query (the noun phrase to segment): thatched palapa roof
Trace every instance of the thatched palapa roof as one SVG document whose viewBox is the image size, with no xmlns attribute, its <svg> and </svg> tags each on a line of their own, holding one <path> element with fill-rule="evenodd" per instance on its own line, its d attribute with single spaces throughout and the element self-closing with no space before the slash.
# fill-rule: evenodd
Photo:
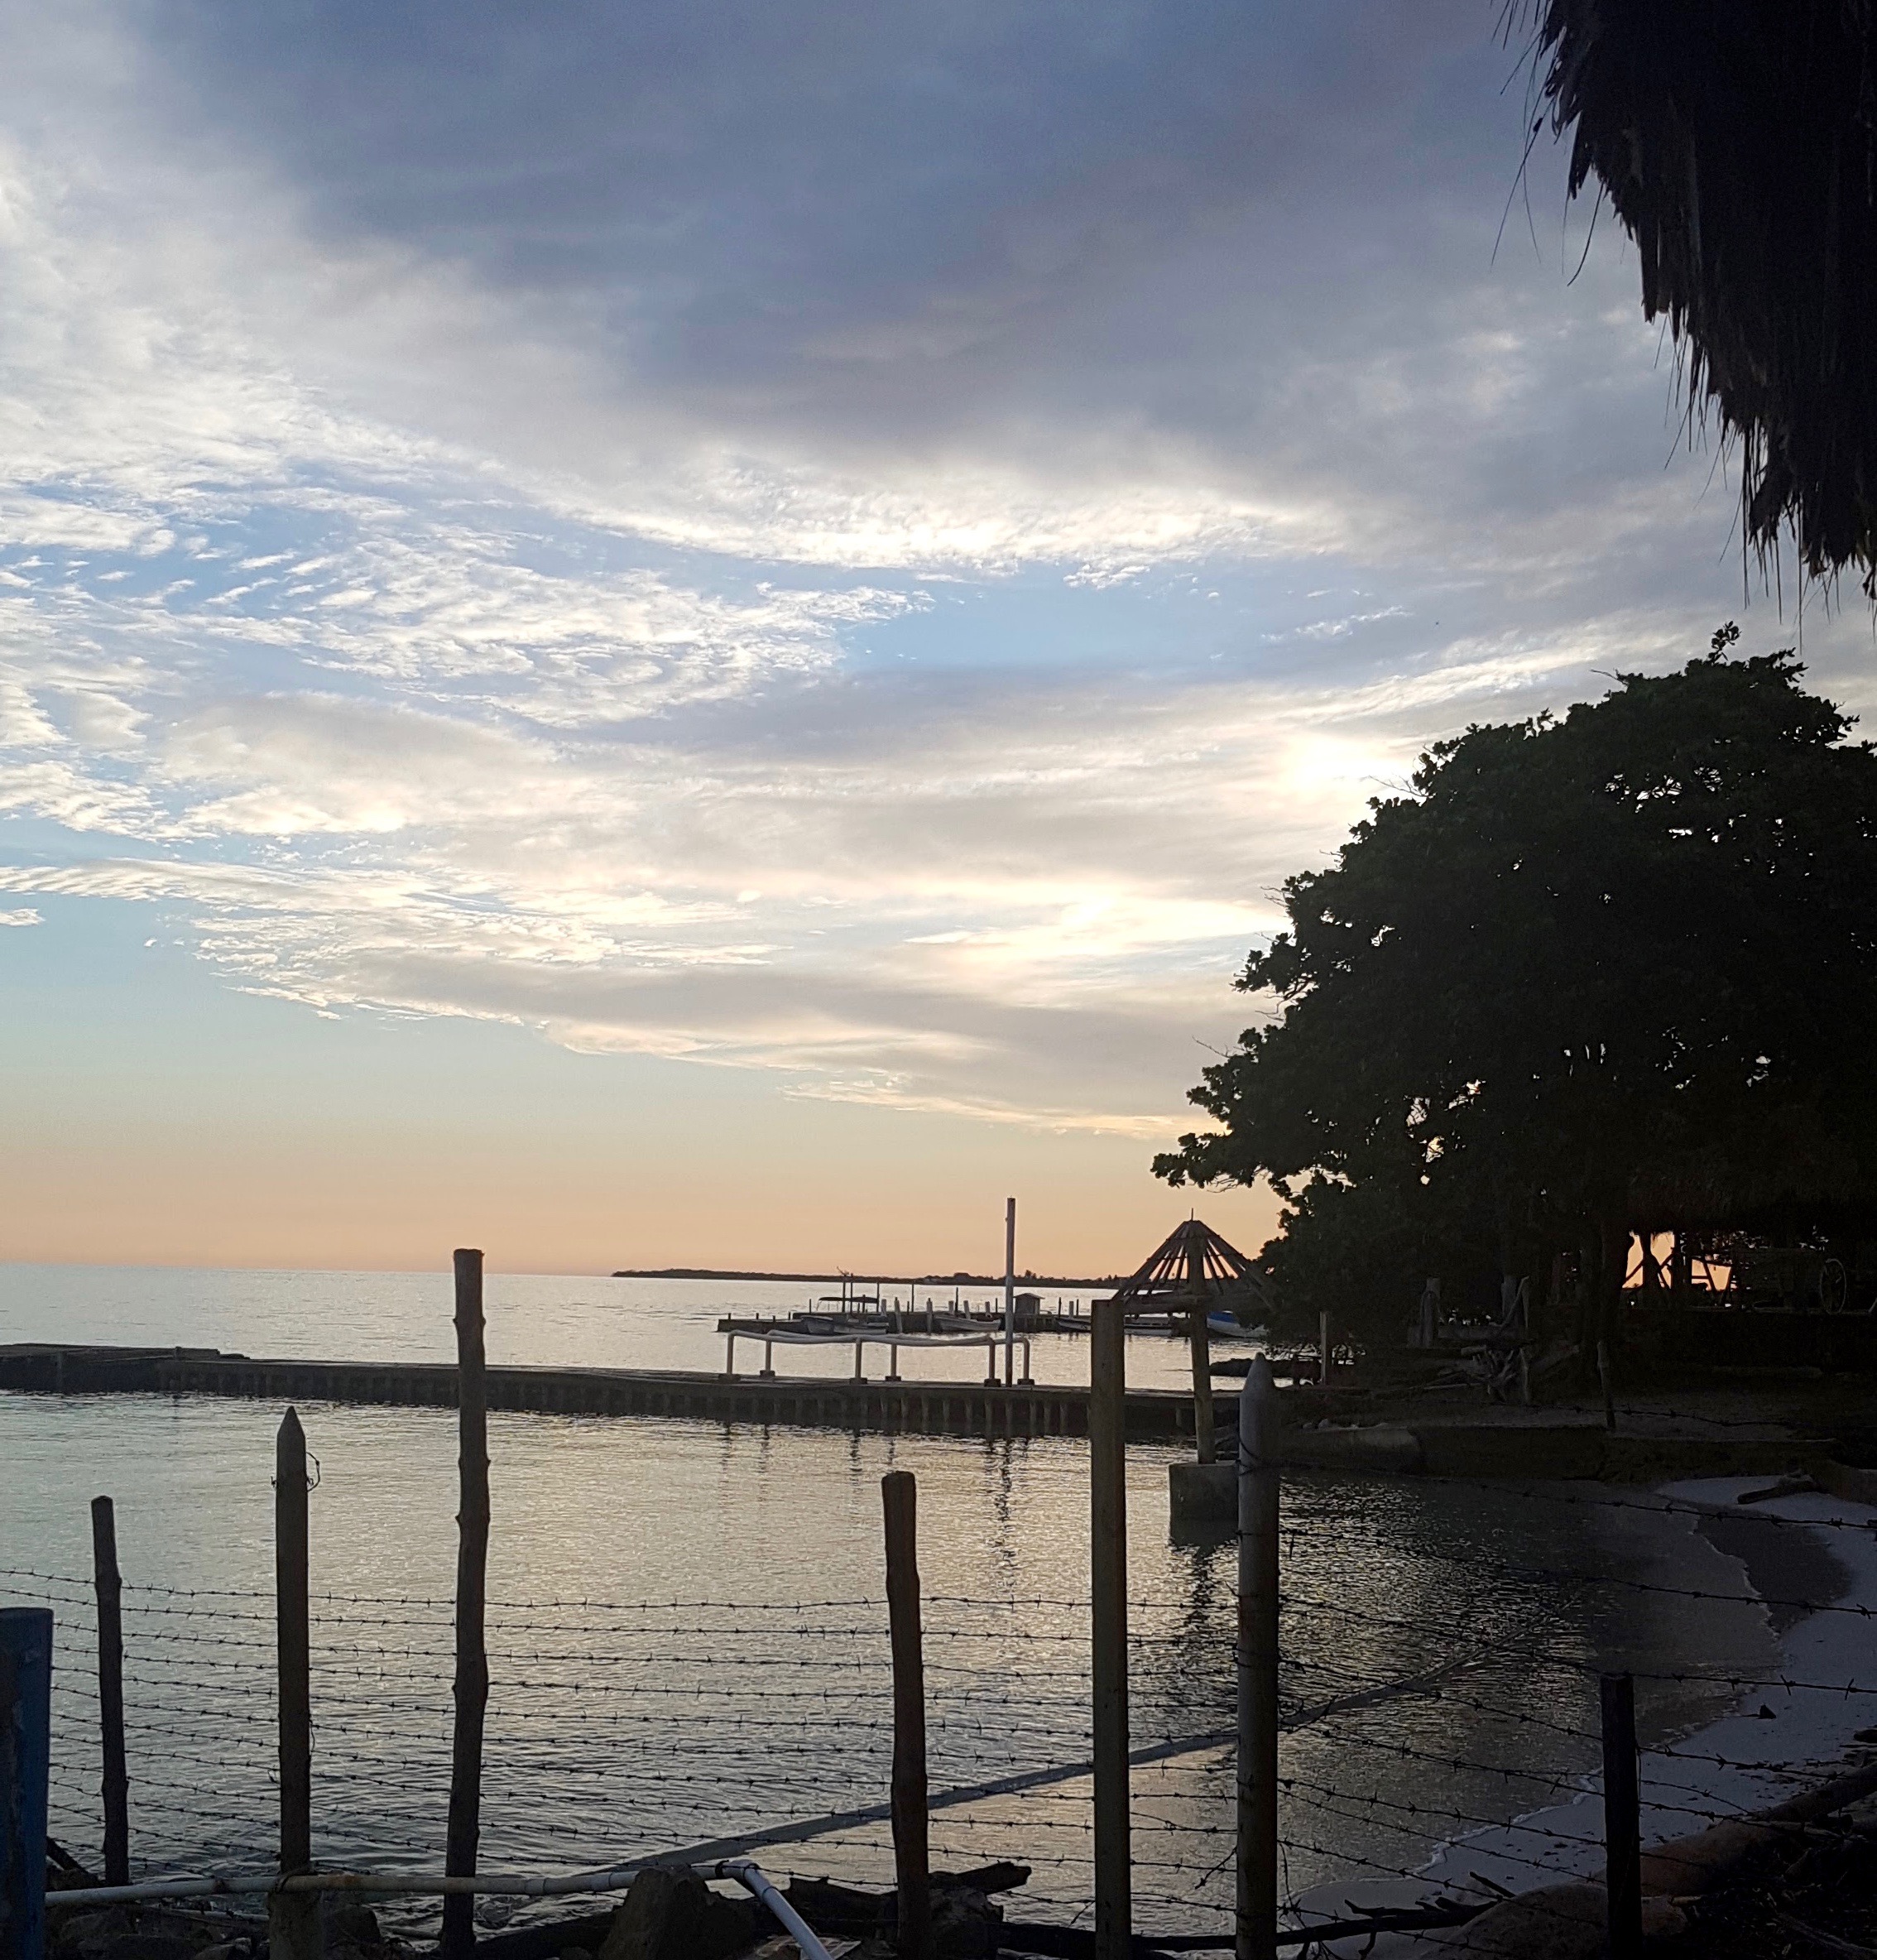
<svg viewBox="0 0 1877 1960">
<path fill-rule="evenodd" d="M 1741 444 L 1745 536 L 1763 554 L 1789 524 L 1807 571 L 1822 576 L 1851 564 L 1877 577 L 1877 366 L 1871 361 L 1877 282 L 1877 100 L 1873 0 L 1509 0 L 1509 19 L 1536 22 L 1537 74 L 1557 132 L 1573 136 L 1570 179 L 1573 195 L 1594 177 L 1639 248 L 1645 315 L 1666 319 L 1685 361 L 1691 418 L 1711 406 Z"/>
<path fill-rule="evenodd" d="M 1114 1298 L 1129 1312 L 1232 1311 L 1243 1323 L 1269 1310 L 1266 1281 L 1253 1262 L 1196 1218 L 1177 1227 L 1140 1268 L 1116 1290 Z"/>
</svg>

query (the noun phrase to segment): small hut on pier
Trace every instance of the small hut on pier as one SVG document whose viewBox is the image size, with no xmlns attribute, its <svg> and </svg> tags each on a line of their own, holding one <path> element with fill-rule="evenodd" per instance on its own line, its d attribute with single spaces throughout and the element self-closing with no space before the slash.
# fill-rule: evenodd
<svg viewBox="0 0 1877 1960">
<path fill-rule="evenodd" d="M 1251 1261 L 1195 1217 L 1177 1228 L 1112 1296 L 1124 1309 L 1124 1320 L 1135 1323 L 1164 1316 L 1170 1325 L 1185 1320 L 1191 1342 L 1195 1434 L 1198 1461 L 1208 1464 L 1215 1458 L 1215 1431 L 1210 1374 L 1209 1315 L 1226 1313 L 1247 1328 L 1270 1312 L 1267 1282 Z"/>
</svg>

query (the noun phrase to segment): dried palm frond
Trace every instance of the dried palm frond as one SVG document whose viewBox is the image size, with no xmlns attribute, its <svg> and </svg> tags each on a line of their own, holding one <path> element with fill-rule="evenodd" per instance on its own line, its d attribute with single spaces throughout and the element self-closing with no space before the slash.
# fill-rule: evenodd
<svg viewBox="0 0 1877 1960">
<path fill-rule="evenodd" d="M 1533 70 L 1555 131 L 1572 134 L 1571 193 L 1576 196 L 1594 176 L 1639 249 L 1644 314 L 1665 318 L 1684 360 L 1690 418 L 1711 407 L 1740 446 L 1745 538 L 1764 558 L 1789 526 L 1805 571 L 1825 578 L 1849 564 L 1877 581 L 1877 368 L 1872 362 L 1877 281 L 1877 103 L 1872 0 L 1510 0 L 1508 23 L 1535 20 Z"/>
</svg>

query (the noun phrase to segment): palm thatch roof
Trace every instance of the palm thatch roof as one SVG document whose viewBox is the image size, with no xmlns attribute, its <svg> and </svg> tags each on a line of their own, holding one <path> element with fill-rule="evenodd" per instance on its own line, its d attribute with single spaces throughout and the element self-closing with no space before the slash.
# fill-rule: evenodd
<svg viewBox="0 0 1877 1960">
<path fill-rule="evenodd" d="M 1639 249 L 1645 315 L 1665 318 L 1684 361 L 1691 420 L 1711 407 L 1741 445 L 1745 537 L 1763 555 L 1789 525 L 1807 572 L 1825 577 L 1849 564 L 1864 567 L 1867 589 L 1877 589 L 1877 364 L 1872 361 L 1877 279 L 1877 10 L 1870 0 L 1509 0 L 1509 21 L 1535 18 L 1534 72 L 1557 133 L 1573 132 L 1569 184 L 1575 196 L 1594 175 Z"/>
<path fill-rule="evenodd" d="M 1117 1289 L 1114 1297 L 1128 1311 L 1192 1312 L 1231 1311 L 1246 1325 L 1254 1314 L 1264 1314 L 1270 1306 L 1266 1280 L 1253 1262 L 1196 1218 L 1177 1227 L 1140 1268 Z"/>
<path fill-rule="evenodd" d="M 1694 1147 L 1644 1165 L 1631 1182 L 1628 1212 L 1637 1229 L 1798 1232 L 1819 1227 L 1849 1232 L 1859 1237 L 1877 1237 L 1877 1163 L 1868 1130 L 1847 1130 L 1837 1118 L 1843 1113 L 1819 1103 L 1795 1100 L 1766 1108 L 1749 1130 L 1706 1140 Z"/>
</svg>

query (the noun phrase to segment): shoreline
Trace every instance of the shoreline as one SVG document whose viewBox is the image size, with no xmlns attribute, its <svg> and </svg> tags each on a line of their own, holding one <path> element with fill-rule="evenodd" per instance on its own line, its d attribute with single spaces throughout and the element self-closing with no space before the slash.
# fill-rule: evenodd
<svg viewBox="0 0 1877 1960">
<path fill-rule="evenodd" d="M 1675 1514 L 1734 1568 L 1744 1591 L 1755 1596 L 1776 1644 L 1776 1660 L 1764 1679 L 1740 1682 L 1726 1710 L 1689 1732 L 1640 1750 L 1641 1842 L 1644 1851 L 1772 1808 L 1851 1768 L 1860 1732 L 1877 1722 L 1877 1693 L 1844 1692 L 1844 1686 L 1877 1690 L 1866 1612 L 1877 1612 L 1877 1507 L 1818 1492 L 1772 1499 L 1735 1512 L 1735 1499 L 1763 1480 L 1731 1477 L 1685 1480 L 1658 1486 L 1654 1494 L 1666 1501 L 1716 1507 L 1707 1515 Z M 1309 1917 L 1342 1916 L 1350 1900 L 1373 1908 L 1420 1902 L 1438 1892 L 1488 1901 L 1586 1877 L 1601 1881 L 1603 1858 L 1601 1775 L 1591 1770 L 1569 1799 L 1519 1812 L 1506 1823 L 1451 1837 L 1409 1878 L 1316 1886 L 1299 1895 L 1298 1909 Z M 1414 1934 L 1383 1934 L 1368 1948 L 1361 1942 L 1330 1941 L 1323 1949 L 1341 1960 L 1366 1951 L 1369 1960 L 1420 1960 L 1441 1947 Z M 1690 1673 L 1725 1672 L 1693 1652 L 1686 1662 Z M 1753 1513 L 1788 1520 L 1788 1528 L 1750 1523 Z M 1809 1612 L 1774 1603 L 1801 1598 L 1816 1602 Z M 1831 1524 L 1833 1519 L 1871 1525 L 1870 1532 Z"/>
</svg>

